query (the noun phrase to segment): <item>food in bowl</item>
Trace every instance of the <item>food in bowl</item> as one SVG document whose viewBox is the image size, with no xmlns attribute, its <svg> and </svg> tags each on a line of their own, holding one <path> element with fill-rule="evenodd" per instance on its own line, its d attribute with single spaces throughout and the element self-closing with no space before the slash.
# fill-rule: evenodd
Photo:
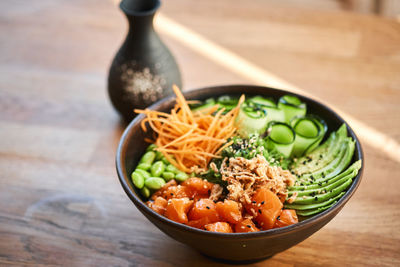
<svg viewBox="0 0 400 267">
<path fill-rule="evenodd" d="M 142 122 L 143 131 L 150 126 L 155 134 L 149 147 L 132 173 L 132 182 L 148 200 L 147 205 L 156 212 L 174 221 L 207 231 L 230 233 L 261 231 L 288 226 L 296 223 L 303 218 L 317 214 L 331 207 L 342 197 L 361 167 L 361 162 L 357 161 L 350 165 L 354 151 L 354 140 L 348 136 L 345 124 L 330 134 L 326 141 L 322 143 L 328 128 L 323 119 L 316 114 L 308 114 L 307 105 L 292 95 L 285 95 L 278 99 L 273 99 L 262 96 L 224 96 L 203 101 L 186 101 L 179 90 L 174 88 L 177 98 L 175 107 L 168 113 L 150 110 L 136 110 L 147 116 Z"/>
</svg>

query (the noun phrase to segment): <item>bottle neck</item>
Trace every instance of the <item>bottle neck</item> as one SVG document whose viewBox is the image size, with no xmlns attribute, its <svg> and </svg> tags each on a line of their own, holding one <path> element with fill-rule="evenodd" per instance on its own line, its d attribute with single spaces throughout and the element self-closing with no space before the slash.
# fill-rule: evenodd
<svg viewBox="0 0 400 267">
<path fill-rule="evenodd" d="M 143 16 L 134 16 L 127 14 L 126 15 L 128 20 L 129 26 L 129 34 L 127 35 L 136 36 L 141 36 L 145 35 L 152 34 L 154 33 L 154 29 L 153 24 L 154 14 L 147 15 Z"/>
</svg>

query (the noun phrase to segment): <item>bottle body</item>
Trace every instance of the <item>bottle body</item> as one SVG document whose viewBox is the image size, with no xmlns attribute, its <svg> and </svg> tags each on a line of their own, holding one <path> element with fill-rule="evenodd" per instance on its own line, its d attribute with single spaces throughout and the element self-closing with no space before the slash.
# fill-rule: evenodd
<svg viewBox="0 0 400 267">
<path fill-rule="evenodd" d="M 112 104 L 125 120 L 129 121 L 133 119 L 135 115 L 133 111 L 136 108 L 143 109 L 160 99 L 171 94 L 172 94 L 172 85 L 175 84 L 181 87 L 181 76 L 176 61 L 168 49 L 163 43 L 153 28 L 153 19 L 156 9 L 149 12 L 148 8 L 144 14 L 137 12 L 131 12 L 123 4 L 129 2 L 141 2 L 146 1 L 147 5 L 149 0 L 125 0 L 121 2 L 121 8 L 127 16 L 129 24 L 129 29 L 128 34 L 123 44 L 117 53 L 111 65 L 108 80 L 108 91 Z M 152 2 L 160 4 L 157 0 Z"/>
</svg>

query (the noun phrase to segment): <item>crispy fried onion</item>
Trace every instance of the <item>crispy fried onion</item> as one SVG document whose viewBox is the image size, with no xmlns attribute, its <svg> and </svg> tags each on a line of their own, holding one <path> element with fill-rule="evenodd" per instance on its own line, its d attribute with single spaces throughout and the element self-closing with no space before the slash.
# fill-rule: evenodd
<svg viewBox="0 0 400 267">
<path fill-rule="evenodd" d="M 226 181 L 228 184 L 227 188 L 229 192 L 226 198 L 237 201 L 243 204 L 250 204 L 252 196 L 257 189 L 264 186 L 276 194 L 281 198 L 286 199 L 287 195 L 287 186 L 291 186 L 294 184 L 295 178 L 288 170 L 284 170 L 280 167 L 275 166 L 271 166 L 268 162 L 262 155 L 258 155 L 258 156 L 250 160 L 241 157 L 235 158 L 225 158 L 222 163 L 219 171 L 222 176 L 222 180 Z"/>
</svg>

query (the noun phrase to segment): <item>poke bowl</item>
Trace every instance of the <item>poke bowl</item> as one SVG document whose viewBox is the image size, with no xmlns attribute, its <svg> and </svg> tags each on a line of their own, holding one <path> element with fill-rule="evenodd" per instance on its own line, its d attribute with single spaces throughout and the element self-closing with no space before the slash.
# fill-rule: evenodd
<svg viewBox="0 0 400 267">
<path fill-rule="evenodd" d="M 318 142 L 321 146 L 336 142 L 331 136 L 339 136 L 338 131 L 344 131 L 346 137 L 353 146 L 352 151 L 345 165 L 339 172 L 331 174 L 322 172 L 317 173 L 314 178 L 310 173 L 301 174 L 307 179 L 292 185 L 288 188 L 294 188 L 290 194 L 297 196 L 297 200 L 293 203 L 288 203 L 283 200 L 284 206 L 280 211 L 281 213 L 286 207 L 296 210 L 299 215 L 298 222 L 280 227 L 272 226 L 264 229 L 259 220 L 254 220 L 257 231 L 241 232 L 224 232 L 214 231 L 209 228 L 192 227 L 187 223 L 181 223 L 171 217 L 162 215 L 157 209 L 151 208 L 150 195 L 143 194 L 143 181 L 138 187 L 133 178 L 134 171 L 142 161 L 142 157 L 149 149 L 149 144 L 144 141 L 156 138 L 155 132 L 150 129 L 145 132 L 142 121 L 146 119 L 146 114 L 140 114 L 129 124 L 121 137 L 116 156 L 116 167 L 118 176 L 123 189 L 139 211 L 151 222 L 163 232 L 172 238 L 189 246 L 203 254 L 213 258 L 231 261 L 255 261 L 263 259 L 285 250 L 301 242 L 323 227 L 337 215 L 354 193 L 360 184 L 363 170 L 363 152 L 357 136 L 346 122 L 330 108 L 313 99 L 286 91 L 262 86 L 244 85 L 226 85 L 183 91 L 183 97 L 188 101 L 204 101 L 210 99 L 217 99 L 222 96 L 233 96 L 238 98 L 243 94 L 248 98 L 259 96 L 277 100 L 289 95 L 307 107 L 307 112 L 322 118 L 324 133 Z M 176 96 L 171 96 L 158 101 L 147 109 L 169 113 L 176 104 Z M 303 156 L 298 156 L 301 166 L 314 163 L 313 168 L 317 169 L 318 162 L 323 162 L 322 155 L 315 163 L 311 156 L 305 156 L 307 151 L 303 151 Z M 338 152 L 331 156 L 330 167 L 335 166 L 332 161 L 342 162 L 343 155 Z M 346 186 L 337 182 L 342 178 L 352 170 L 351 179 L 346 179 Z M 232 229 L 238 229 L 233 223 L 227 220 Z M 269 131 L 275 123 L 269 123 Z M 316 144 L 312 149 L 318 151 Z M 318 196 L 327 198 L 318 200 Z M 355 171 L 353 166 L 358 166 Z M 331 197 L 334 192 L 336 197 Z M 322 192 L 319 188 L 325 188 Z M 296 188 L 298 192 L 293 193 Z M 331 188 L 329 192 L 324 191 Z M 257 216 L 257 209 L 254 216 Z"/>
</svg>

